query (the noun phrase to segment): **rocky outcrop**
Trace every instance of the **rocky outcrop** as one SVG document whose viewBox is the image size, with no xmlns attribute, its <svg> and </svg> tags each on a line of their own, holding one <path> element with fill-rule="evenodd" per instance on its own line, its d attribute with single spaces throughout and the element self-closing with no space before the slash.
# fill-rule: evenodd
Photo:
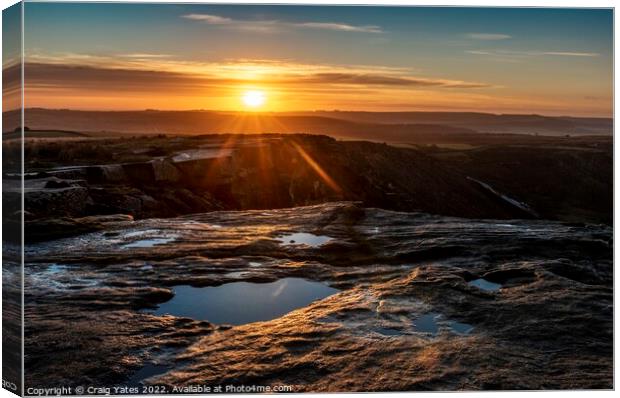
<svg viewBox="0 0 620 398">
<path fill-rule="evenodd" d="M 24 198 L 26 211 L 30 213 L 32 217 L 51 217 L 74 216 L 84 215 L 89 207 L 94 203 L 90 195 L 89 188 L 84 180 L 78 180 L 60 179 L 53 176 L 37 179 L 29 179 L 25 180 Z M 7 195 L 7 201 L 21 199 L 20 186 L 15 189 L 11 190 L 5 190 L 2 194 Z"/>
<path fill-rule="evenodd" d="M 166 141 L 152 150 L 135 153 L 134 144 L 121 140 L 109 142 L 110 152 L 102 155 L 102 160 L 115 156 L 128 161 L 117 163 L 92 164 L 97 158 L 82 166 L 65 164 L 52 168 L 28 170 L 26 182 L 26 210 L 36 217 L 82 217 L 87 215 L 125 213 L 138 218 L 165 217 L 223 209 L 235 210 L 280 208 L 345 200 L 360 200 L 367 205 L 396 210 L 421 210 L 436 214 L 477 218 L 507 218 L 532 216 L 510 202 L 498 200 L 454 169 L 447 168 L 439 161 L 416 150 L 366 142 L 341 142 L 325 136 L 298 135 L 280 136 L 269 135 L 256 137 L 232 136 L 184 138 Z M 84 142 L 68 143 L 65 151 L 78 153 Z M 89 147 L 81 151 L 91 154 L 96 150 Z M 45 148 L 39 148 L 37 154 L 46 154 Z M 97 150 L 105 150 L 106 146 L 98 145 Z M 159 141 L 152 139 L 145 142 L 152 144 Z"/>
<path fill-rule="evenodd" d="M 144 163 L 75 167 L 68 169 L 51 170 L 42 175 L 32 176 L 25 180 L 25 209 L 35 218 L 64 217 L 82 217 L 93 214 L 109 214 L 124 213 L 139 218 L 158 216 L 170 216 L 217 209 L 222 207 L 215 198 L 203 188 L 190 191 L 181 181 L 182 175 L 180 170 L 171 162 L 159 159 Z M 15 196 L 15 200 L 19 199 L 19 191 L 15 190 L 6 194 Z"/>
<path fill-rule="evenodd" d="M 155 160 L 151 163 L 153 168 L 154 178 L 156 182 L 173 183 L 178 183 L 181 178 L 181 173 L 179 169 L 169 162 L 159 159 Z"/>
<path fill-rule="evenodd" d="M 613 388 L 613 271 L 610 227 L 529 220 L 476 220 L 364 208 L 358 203 L 331 203 L 315 206 L 275 210 L 215 212 L 165 219 L 114 221 L 98 231 L 72 238 L 28 245 L 26 252 L 26 385 L 122 385 L 139 382 L 166 386 L 217 385 L 291 385 L 295 391 L 364 391 Z M 177 316 L 158 316 L 144 311 L 173 298 L 176 286 L 224 286 L 231 282 L 272 282 L 289 276 L 326 283 L 340 292 L 268 321 L 233 326 Z M 323 238 L 320 244 L 307 244 L 288 237 L 296 232 Z M 135 379 L 146 368 L 150 375 Z"/>
<path fill-rule="evenodd" d="M 128 178 L 124 168 L 123 165 L 118 165 L 112 164 L 114 165 L 108 165 L 100 166 L 101 172 L 101 176 L 102 182 L 110 184 L 121 183 L 127 182 Z"/>
</svg>

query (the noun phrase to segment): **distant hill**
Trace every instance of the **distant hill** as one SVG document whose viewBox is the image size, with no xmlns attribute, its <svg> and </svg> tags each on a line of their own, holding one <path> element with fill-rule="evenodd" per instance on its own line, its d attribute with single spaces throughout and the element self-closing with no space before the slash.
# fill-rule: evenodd
<svg viewBox="0 0 620 398">
<path fill-rule="evenodd" d="M 270 113 L 245 113 L 202 111 L 91 111 L 53 110 L 35 108 L 26 110 L 25 125 L 32 130 L 48 130 L 75 131 L 91 133 L 110 132 L 122 132 L 132 134 L 186 134 L 191 135 L 217 133 L 300 133 L 323 134 L 341 138 L 359 139 L 379 141 L 392 141 L 407 142 L 417 135 L 458 134 L 470 134 L 476 131 L 463 128 L 430 124 L 411 124 L 391 125 L 388 129 L 384 124 L 374 123 L 361 123 L 318 115 L 301 115 Z M 5 120 L 15 119 L 10 115 L 5 115 Z"/>
<path fill-rule="evenodd" d="M 537 115 L 513 114 L 497 114 L 466 112 L 365 112 L 343 111 L 318 111 L 316 112 L 305 112 L 300 114 L 323 116 L 362 123 L 401 124 L 437 124 L 470 129 L 486 133 L 538 134 L 545 135 L 611 135 L 613 131 L 613 118 L 589 118 L 564 116 L 558 117 Z"/>
<path fill-rule="evenodd" d="M 55 138 L 81 138 L 92 137 L 88 134 L 84 133 L 72 131 L 54 130 L 26 130 L 23 135 L 27 138 L 44 138 L 48 139 Z M 21 131 L 17 130 L 18 131 L 8 132 L 3 135 L 3 138 L 8 139 L 16 139 L 21 137 Z"/>
<path fill-rule="evenodd" d="M 25 125 L 33 130 L 73 131 L 91 133 L 110 132 L 136 134 L 184 134 L 233 133 L 301 133 L 324 134 L 340 138 L 392 142 L 419 142 L 432 141 L 439 136 L 468 135 L 478 133 L 562 135 L 612 135 L 613 119 L 558 117 L 551 117 L 535 115 L 499 115 L 476 113 L 410 112 L 340 112 L 256 113 L 203 111 L 159 111 L 155 110 L 137 111 L 83 111 L 33 108 L 26 110 Z M 11 132 L 17 125 L 19 112 L 12 111 L 3 113 L 4 132 Z"/>
</svg>

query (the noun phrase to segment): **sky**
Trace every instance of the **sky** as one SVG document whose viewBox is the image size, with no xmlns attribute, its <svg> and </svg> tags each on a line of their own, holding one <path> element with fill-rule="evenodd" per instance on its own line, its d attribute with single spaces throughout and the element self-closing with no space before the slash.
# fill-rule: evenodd
<svg viewBox="0 0 620 398">
<path fill-rule="evenodd" d="M 20 4 L 16 4 L 2 11 L 2 35 L 3 39 L 2 48 L 2 58 L 3 72 L 2 79 L 3 83 L 2 88 L 2 97 L 3 95 L 2 107 L 3 111 L 19 108 L 21 107 L 21 73 L 19 68 L 21 57 L 21 47 L 22 43 L 20 39 L 21 25 L 21 19 Z"/>
<path fill-rule="evenodd" d="M 612 115 L 613 11 L 602 9 L 427 8 L 415 7 L 292 6 L 52 3 L 26 3 L 24 35 L 26 84 L 25 97 L 27 107 L 83 109 L 192 109 L 274 111 L 327 110 L 406 111 L 465 111 L 608 117 Z M 248 92 L 259 93 L 259 100 L 247 105 Z"/>
</svg>

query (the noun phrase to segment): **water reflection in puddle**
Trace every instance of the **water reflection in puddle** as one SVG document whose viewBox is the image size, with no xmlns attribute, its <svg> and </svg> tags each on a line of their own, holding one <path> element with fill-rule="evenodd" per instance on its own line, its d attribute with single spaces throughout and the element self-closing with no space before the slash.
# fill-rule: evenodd
<svg viewBox="0 0 620 398">
<path fill-rule="evenodd" d="M 420 332 L 427 333 L 434 335 L 438 332 L 438 328 L 437 321 L 440 315 L 439 313 L 428 313 L 414 320 L 413 325 L 415 330 Z"/>
<path fill-rule="evenodd" d="M 165 238 L 155 238 L 138 240 L 133 242 L 129 243 L 123 245 L 124 248 L 147 248 L 165 244 L 170 243 L 176 239 L 173 237 L 169 237 Z"/>
<path fill-rule="evenodd" d="M 439 323 L 443 317 L 441 313 L 428 313 L 416 318 L 413 322 L 413 327 L 415 331 L 429 334 L 435 336 L 438 334 L 440 327 Z M 474 328 L 472 325 L 454 321 L 449 321 L 442 323 L 449 327 L 451 332 L 462 335 L 468 335 Z"/>
<path fill-rule="evenodd" d="M 458 334 L 466 335 L 470 333 L 473 329 L 473 326 L 468 324 L 463 323 L 454 321 L 453 321 L 449 323 L 450 328 L 451 327 L 452 331 Z"/>
<path fill-rule="evenodd" d="M 380 328 L 375 329 L 375 332 L 385 336 L 391 336 L 402 335 L 402 331 L 390 328 L 378 327 Z"/>
<path fill-rule="evenodd" d="M 299 278 L 285 278 L 271 283 L 258 283 L 240 282 L 230 283 L 215 287 L 198 288 L 184 285 L 174 287 L 175 296 L 169 301 L 162 304 L 155 310 L 155 314 L 160 315 L 168 314 L 183 317 L 187 317 L 199 320 L 207 320 L 213 323 L 239 325 L 254 322 L 275 319 L 295 309 L 303 307 L 316 300 L 324 298 L 340 291 L 322 283 L 314 282 Z"/>
<path fill-rule="evenodd" d="M 494 283 L 482 278 L 478 278 L 467 283 L 470 285 L 485 291 L 495 291 L 499 290 L 502 286 L 501 284 Z"/>
<path fill-rule="evenodd" d="M 324 236 L 307 233 L 293 233 L 288 235 L 287 235 L 276 238 L 280 242 L 285 245 L 291 245 L 304 244 L 313 247 L 317 247 L 322 245 L 332 240 L 332 238 L 328 236 Z"/>
</svg>

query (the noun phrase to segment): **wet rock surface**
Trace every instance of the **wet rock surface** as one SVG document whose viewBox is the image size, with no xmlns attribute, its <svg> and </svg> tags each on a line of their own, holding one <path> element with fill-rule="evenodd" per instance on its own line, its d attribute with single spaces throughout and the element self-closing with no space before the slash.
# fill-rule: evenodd
<svg viewBox="0 0 620 398">
<path fill-rule="evenodd" d="M 26 386 L 150 384 L 177 387 L 200 384 L 265 385 L 285 384 L 294 386 L 294 391 L 365 391 L 612 388 L 613 307 L 611 227 L 599 225 L 577 225 L 535 220 L 472 220 L 365 208 L 358 203 L 340 202 L 304 207 L 270 210 L 212 212 L 165 219 L 119 220 L 103 224 L 101 229 L 78 236 L 29 244 L 26 250 Z M 154 315 L 159 305 L 174 298 L 174 286 L 224 286 L 231 282 L 270 283 L 287 278 L 303 278 L 340 291 L 268 321 L 231 325 L 169 315 Z M 295 233 L 330 238 L 306 241 Z"/>
</svg>

